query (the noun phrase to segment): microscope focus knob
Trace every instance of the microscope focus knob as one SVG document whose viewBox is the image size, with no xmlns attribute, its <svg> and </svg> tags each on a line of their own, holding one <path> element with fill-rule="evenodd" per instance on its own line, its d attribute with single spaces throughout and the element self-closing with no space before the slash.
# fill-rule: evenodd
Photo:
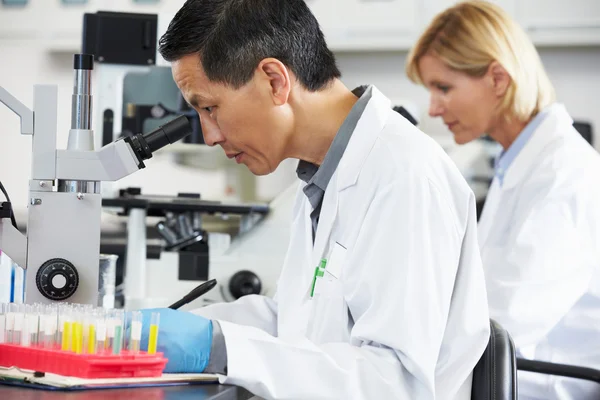
<svg viewBox="0 0 600 400">
<path fill-rule="evenodd" d="M 232 296 L 236 299 L 240 298 L 240 297 L 252 294 L 260 294 L 262 287 L 260 279 L 256 274 L 250 271 L 244 270 L 235 273 L 231 278 L 229 282 L 229 290 Z"/>
<path fill-rule="evenodd" d="M 39 269 L 36 276 L 36 284 L 38 289 L 42 295 L 51 300 L 59 301 L 64 300 L 72 296 L 77 289 L 79 281 L 78 272 L 72 263 L 64 259 L 57 258 L 46 261 Z"/>
</svg>

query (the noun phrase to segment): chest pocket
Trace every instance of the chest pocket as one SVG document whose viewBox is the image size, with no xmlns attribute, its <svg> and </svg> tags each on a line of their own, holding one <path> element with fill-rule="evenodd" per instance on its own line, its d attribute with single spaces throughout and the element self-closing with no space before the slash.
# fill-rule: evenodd
<svg viewBox="0 0 600 400">
<path fill-rule="evenodd" d="M 346 342 L 350 340 L 349 327 L 348 308 L 344 296 L 342 282 L 326 274 L 319 279 L 317 291 L 311 301 L 311 316 L 309 320 L 308 333 L 309 339 L 317 344 L 331 342 Z"/>
<path fill-rule="evenodd" d="M 310 340 L 316 343 L 337 342 L 348 342 L 350 337 L 350 328 L 351 322 L 349 318 L 348 307 L 344 295 L 344 284 L 342 275 L 342 271 L 345 261 L 345 257 L 346 249 L 336 243 L 328 261 L 323 275 L 316 280 L 315 285 L 314 295 L 311 300 L 311 315 L 309 321 L 307 334 Z"/>
</svg>

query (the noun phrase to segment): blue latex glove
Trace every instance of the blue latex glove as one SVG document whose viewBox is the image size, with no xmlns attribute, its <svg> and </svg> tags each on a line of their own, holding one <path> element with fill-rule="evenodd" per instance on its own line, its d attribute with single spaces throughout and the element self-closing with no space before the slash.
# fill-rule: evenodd
<svg viewBox="0 0 600 400">
<path fill-rule="evenodd" d="M 143 328 L 140 347 L 142 351 L 147 351 L 151 316 L 152 312 L 158 312 L 160 316 L 157 352 L 162 352 L 168 360 L 164 373 L 202 373 L 209 362 L 213 333 L 212 321 L 203 317 L 187 312 L 166 308 L 162 309 L 149 309 L 141 310 L 143 318 Z"/>
</svg>

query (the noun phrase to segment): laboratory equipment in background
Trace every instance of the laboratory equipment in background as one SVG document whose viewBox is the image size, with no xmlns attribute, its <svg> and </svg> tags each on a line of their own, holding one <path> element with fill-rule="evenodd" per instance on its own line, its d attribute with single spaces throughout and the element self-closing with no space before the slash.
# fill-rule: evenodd
<svg viewBox="0 0 600 400">
<path fill-rule="evenodd" d="M 99 263 L 99 281 L 98 290 L 99 306 L 107 309 L 111 309 L 115 308 L 116 282 L 116 273 L 117 263 L 119 256 L 114 254 L 100 254 Z"/>
<path fill-rule="evenodd" d="M 124 303 L 125 308 L 158 307 L 171 304 L 204 281 L 215 279 L 218 283 L 216 288 L 200 298 L 185 305 L 182 309 L 191 309 L 210 303 L 234 300 L 242 296 L 252 294 L 275 295 L 276 283 L 288 245 L 291 225 L 290 216 L 297 187 L 294 183 L 268 204 L 234 204 L 203 200 L 190 194 L 175 197 L 143 195 L 140 190 L 123 190 L 120 197 L 103 199 L 105 208 L 119 213 L 127 225 L 127 236 L 107 232 L 103 233 L 102 251 L 118 254 L 121 261 L 117 268 L 117 287 L 123 287 L 121 296 L 117 295 L 117 305 Z"/>
<path fill-rule="evenodd" d="M 72 121 L 66 150 L 57 150 L 57 86 L 35 85 L 34 90 L 34 106 L 32 111 L 0 86 L 0 100 L 21 118 L 21 133 L 32 136 L 32 168 L 29 190 L 27 233 L 23 235 L 17 228 L 10 202 L 0 204 L 0 249 L 26 271 L 25 302 L 31 304 L 37 302 L 47 303 L 66 300 L 84 304 L 98 305 L 99 259 L 101 220 L 101 205 L 100 182 L 117 180 L 145 167 L 144 161 L 152 157 L 153 152 L 190 134 L 191 128 L 186 117 L 181 116 L 151 132 L 128 137 L 113 142 L 95 151 L 91 114 L 92 108 L 92 82 L 93 56 L 86 54 L 77 54 L 74 58 L 74 90 L 72 98 Z"/>
</svg>

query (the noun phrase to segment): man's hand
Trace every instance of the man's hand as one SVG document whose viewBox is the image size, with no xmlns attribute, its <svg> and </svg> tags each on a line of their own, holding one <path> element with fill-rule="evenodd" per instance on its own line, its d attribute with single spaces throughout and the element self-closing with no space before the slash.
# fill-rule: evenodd
<svg viewBox="0 0 600 400">
<path fill-rule="evenodd" d="M 141 342 L 142 351 L 147 351 L 151 316 L 154 311 L 160 314 L 159 329 L 157 351 L 162 352 L 168 360 L 164 373 L 200 373 L 204 371 L 209 362 L 213 333 L 212 321 L 205 318 L 188 312 L 175 310 L 167 308 L 162 309 L 149 309 L 141 310 L 143 318 L 143 328 Z"/>
</svg>

